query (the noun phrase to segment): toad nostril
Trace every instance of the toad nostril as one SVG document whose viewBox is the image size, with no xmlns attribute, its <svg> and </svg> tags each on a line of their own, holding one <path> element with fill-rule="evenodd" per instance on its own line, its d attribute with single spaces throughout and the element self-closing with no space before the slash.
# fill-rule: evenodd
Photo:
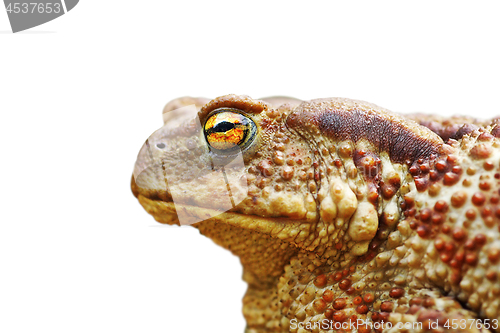
<svg viewBox="0 0 500 333">
<path fill-rule="evenodd" d="M 156 145 L 158 147 L 156 148 L 163 149 L 166 147 L 164 143 L 159 143 Z"/>
</svg>

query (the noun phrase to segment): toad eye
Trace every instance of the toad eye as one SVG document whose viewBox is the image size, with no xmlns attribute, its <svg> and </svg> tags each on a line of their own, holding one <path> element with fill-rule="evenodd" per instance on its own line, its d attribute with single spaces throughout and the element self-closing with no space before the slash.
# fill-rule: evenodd
<svg viewBox="0 0 500 333">
<path fill-rule="evenodd" d="M 234 150 L 238 147 L 242 150 L 248 147 L 255 137 L 257 130 L 256 124 L 248 117 L 234 109 L 223 108 L 215 111 L 206 121 L 204 127 L 204 135 L 207 142 L 211 149 L 221 152 L 229 152 Z"/>
</svg>

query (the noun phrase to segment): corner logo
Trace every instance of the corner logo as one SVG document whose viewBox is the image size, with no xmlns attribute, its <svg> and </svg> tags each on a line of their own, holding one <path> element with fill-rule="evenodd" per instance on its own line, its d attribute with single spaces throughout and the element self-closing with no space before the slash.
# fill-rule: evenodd
<svg viewBox="0 0 500 333">
<path fill-rule="evenodd" d="M 65 14 L 75 7 L 79 0 L 24 0 L 4 0 L 4 2 L 12 30 L 14 33 L 28 29 L 45 23 Z"/>
</svg>

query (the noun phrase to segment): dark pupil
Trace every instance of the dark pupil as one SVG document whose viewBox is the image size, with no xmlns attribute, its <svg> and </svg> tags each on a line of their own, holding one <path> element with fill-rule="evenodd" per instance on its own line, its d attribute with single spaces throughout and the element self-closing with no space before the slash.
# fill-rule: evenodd
<svg viewBox="0 0 500 333">
<path fill-rule="evenodd" d="M 224 122 L 218 123 L 215 127 L 214 125 L 213 131 L 216 132 L 226 132 L 234 128 L 234 124 L 226 121 L 222 121 Z"/>
</svg>

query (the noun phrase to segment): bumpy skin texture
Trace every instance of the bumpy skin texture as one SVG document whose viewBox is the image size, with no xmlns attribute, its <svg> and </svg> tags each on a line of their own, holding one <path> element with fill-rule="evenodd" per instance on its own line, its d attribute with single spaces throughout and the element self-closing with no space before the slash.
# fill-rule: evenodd
<svg viewBox="0 0 500 333">
<path fill-rule="evenodd" d="M 243 96 L 228 95 L 212 100 L 185 98 L 168 103 L 167 111 L 183 105 L 197 104 L 202 124 L 212 110 L 222 107 L 236 108 L 250 116 L 258 126 L 258 140 L 244 153 L 248 197 L 234 209 L 193 225 L 203 234 L 241 258 L 244 271 L 243 279 L 250 285 L 243 301 L 243 312 L 247 322 L 246 333 L 267 332 L 335 332 L 335 328 L 318 325 L 327 319 L 330 324 L 364 319 L 367 324 L 352 326 L 344 331 L 361 332 L 397 332 L 396 323 L 423 322 L 422 326 L 409 329 L 404 332 L 485 332 L 489 330 L 478 322 L 467 321 L 466 328 L 450 329 L 444 327 L 448 319 L 479 319 L 500 320 L 500 130 L 496 120 L 472 123 L 473 119 L 465 117 L 447 119 L 422 115 L 400 116 L 366 102 L 335 98 L 301 102 L 295 99 L 279 98 L 256 100 Z M 137 183 L 132 179 L 132 190 L 145 209 L 160 223 L 178 224 L 175 208 L 187 210 L 201 217 L 209 208 L 203 205 L 210 199 L 187 184 L 184 192 L 185 204 L 174 208 L 170 192 L 154 186 L 154 180 Z M 176 142 L 181 146 L 203 137 L 188 122 L 172 129 L 167 135 L 183 137 Z M 158 177 L 176 177 L 194 166 L 180 161 L 166 161 Z M 371 327 L 370 323 L 393 323 L 393 329 Z M 176 174 L 168 173 L 173 164 Z"/>
</svg>

